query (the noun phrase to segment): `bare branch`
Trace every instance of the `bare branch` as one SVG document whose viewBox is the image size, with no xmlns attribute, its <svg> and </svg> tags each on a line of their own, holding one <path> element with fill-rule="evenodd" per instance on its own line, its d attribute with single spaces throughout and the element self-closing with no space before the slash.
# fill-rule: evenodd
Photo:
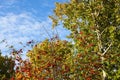
<svg viewBox="0 0 120 80">
<path fill-rule="evenodd" d="M 100 35 L 102 35 L 105 31 L 107 28 L 105 28 L 101 33 Z"/>
<path fill-rule="evenodd" d="M 100 34 L 99 30 L 96 30 L 98 42 L 99 52 L 101 52 L 102 46 L 100 38 Z"/>
<path fill-rule="evenodd" d="M 44 29 L 48 35 L 51 40 L 51 37 L 48 31 L 45 27 L 44 25 L 43 27 Z"/>
<path fill-rule="evenodd" d="M 103 57 L 112 45 L 112 41 L 111 43 L 108 47 L 104 52 L 102 55 Z"/>
</svg>

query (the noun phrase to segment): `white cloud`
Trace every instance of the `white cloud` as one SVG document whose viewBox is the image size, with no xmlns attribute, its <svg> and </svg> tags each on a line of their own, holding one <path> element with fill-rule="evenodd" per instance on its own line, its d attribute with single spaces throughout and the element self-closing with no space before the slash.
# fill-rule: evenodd
<svg viewBox="0 0 120 80">
<path fill-rule="evenodd" d="M 6 7 L 10 6 L 19 1 L 20 0 L 0 0 L 2 6 L 5 7 L 6 5 Z"/>
<path fill-rule="evenodd" d="M 21 45 L 20 46 L 19 42 L 26 43 L 27 41 L 34 40 L 41 41 L 46 38 L 49 38 L 48 34 L 51 35 L 53 35 L 53 32 L 57 33 L 55 31 L 51 29 L 51 21 L 50 19 L 46 19 L 45 21 L 38 22 L 40 21 L 36 20 L 36 18 L 33 18 L 32 15 L 31 15 L 27 13 L 16 14 L 10 13 L 4 16 L 0 16 L 0 41 L 3 41 L 1 40 L 6 39 L 8 45 L 14 45 L 14 46 L 19 48 Z M 62 39 L 65 39 L 65 35 L 68 34 L 68 31 L 66 34 L 66 30 L 64 29 L 60 26 L 59 25 L 57 29 L 58 33 Z M 6 47 L 5 43 L 1 44 L 3 43 L 0 43 L 0 49 L 4 51 L 6 50 L 5 47 L 6 49 L 5 45 Z"/>
<path fill-rule="evenodd" d="M 48 37 L 43 27 L 43 26 L 46 27 L 47 30 L 51 31 L 51 21 L 49 19 L 45 19 L 47 20 L 45 21 L 40 22 L 33 18 L 28 14 L 27 13 L 17 14 L 10 13 L 5 16 L 0 16 L 0 41 L 3 41 L 1 40 L 6 39 L 9 45 L 17 45 L 17 43 L 22 42 L 23 42 L 23 43 L 28 41 L 31 40 L 36 40 L 40 41 L 44 39 L 46 37 Z M 6 47 L 1 46 L 3 47 L 0 47 L 0 48 L 4 49 Z"/>
</svg>

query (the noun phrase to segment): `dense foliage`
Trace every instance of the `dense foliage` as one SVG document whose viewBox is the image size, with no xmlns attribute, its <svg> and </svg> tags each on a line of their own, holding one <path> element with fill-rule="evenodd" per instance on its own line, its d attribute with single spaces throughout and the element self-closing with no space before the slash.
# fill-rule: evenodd
<svg viewBox="0 0 120 80">
<path fill-rule="evenodd" d="M 21 60 L 21 57 L 15 59 L 17 60 L 19 64 L 16 68 L 16 75 L 15 79 L 20 80 L 24 80 L 28 79 L 35 80 L 41 80 L 45 79 L 50 80 L 60 79 L 58 80 L 65 79 L 69 79 L 69 78 L 68 74 L 69 76 L 70 68 L 71 68 L 73 64 L 72 63 L 73 59 L 72 57 L 71 50 L 72 44 L 71 44 L 67 41 L 56 40 L 54 41 L 55 40 L 49 41 L 48 39 L 34 46 L 32 50 L 28 51 L 27 55 L 29 58 L 30 59 L 23 61 L 25 60 Z M 17 57 L 20 54 L 16 54 Z"/>
<path fill-rule="evenodd" d="M 48 40 L 48 39 L 34 46 L 32 50 L 28 51 L 27 55 L 29 59 L 27 60 L 22 60 L 19 55 L 19 53 L 15 54 L 17 60 L 19 64 L 16 68 L 16 73 L 14 78 L 18 80 L 107 80 L 105 79 L 112 80 L 119 80 L 120 78 L 120 6 L 120 0 L 70 0 L 70 2 L 66 3 L 56 3 L 56 7 L 54 11 L 54 15 L 49 17 L 53 20 L 53 28 L 60 24 L 63 24 L 64 29 L 65 28 L 71 32 L 69 36 L 67 36 L 68 38 L 72 40 L 72 42 L 61 40 L 54 38 L 52 40 Z"/>
<path fill-rule="evenodd" d="M 13 76 L 14 72 L 14 66 L 15 64 L 13 60 L 11 60 L 13 59 L 6 56 L 2 56 L 0 52 L 0 80 L 8 80 Z"/>
<path fill-rule="evenodd" d="M 79 78 L 82 77 L 82 79 L 86 79 L 86 77 L 90 77 L 92 79 L 97 79 L 105 78 L 104 75 L 107 75 L 108 79 L 112 79 L 117 80 L 115 79 L 120 79 L 120 35 L 120 0 L 83 0 L 81 3 L 81 0 L 72 0 L 68 3 L 56 3 L 56 7 L 54 11 L 55 13 L 55 15 L 49 17 L 53 20 L 53 27 L 59 24 L 60 23 L 62 23 L 66 29 L 70 30 L 71 32 L 70 36 L 67 37 L 72 38 L 75 44 L 76 45 L 74 45 L 77 51 L 76 55 L 77 54 L 81 55 L 80 59 L 79 57 L 78 59 L 79 67 L 83 70 L 79 72 L 78 71 Z M 83 78 L 81 75 L 83 75 L 84 74 Z M 90 72 L 92 69 L 92 73 Z M 104 73 L 103 74 L 103 75 L 100 74 Z"/>
</svg>

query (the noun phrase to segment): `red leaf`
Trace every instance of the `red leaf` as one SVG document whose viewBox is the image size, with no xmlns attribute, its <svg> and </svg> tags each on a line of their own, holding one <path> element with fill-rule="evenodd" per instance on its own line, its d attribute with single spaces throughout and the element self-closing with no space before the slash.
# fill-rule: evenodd
<svg viewBox="0 0 120 80">
<path fill-rule="evenodd" d="M 53 78 L 48 78 L 48 80 L 53 80 Z"/>
<path fill-rule="evenodd" d="M 79 34 L 83 34 L 82 30 L 80 33 L 79 31 Z"/>
<path fill-rule="evenodd" d="M 13 77 L 9 80 L 15 80 L 15 78 Z"/>
<path fill-rule="evenodd" d="M 44 78 L 39 78 L 39 80 L 44 80 Z"/>
</svg>

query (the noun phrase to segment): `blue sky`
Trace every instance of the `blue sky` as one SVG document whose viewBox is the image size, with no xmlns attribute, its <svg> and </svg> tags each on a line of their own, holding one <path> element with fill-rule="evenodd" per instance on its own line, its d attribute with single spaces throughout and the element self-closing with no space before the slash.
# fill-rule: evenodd
<svg viewBox="0 0 120 80">
<path fill-rule="evenodd" d="M 46 33 L 45 28 L 52 36 L 52 34 L 56 34 L 55 30 L 52 30 L 51 27 L 51 21 L 48 17 L 48 16 L 53 14 L 53 10 L 55 7 L 55 2 L 65 2 L 69 0 L 0 0 L 0 41 L 5 40 L 6 43 L 0 43 L 0 48 L 4 54 L 4 55 L 7 54 L 6 46 L 8 45 L 14 45 L 16 49 L 17 48 L 20 48 L 21 45 L 18 43 L 21 42 L 25 44 L 26 42 L 31 40 L 40 41 L 45 40 L 43 39 L 48 38 L 48 34 Z M 69 34 L 69 32 L 65 30 L 62 26 L 58 26 L 57 30 L 61 39 L 66 39 L 65 36 Z M 7 45 L 6 44 L 7 42 Z"/>
</svg>

